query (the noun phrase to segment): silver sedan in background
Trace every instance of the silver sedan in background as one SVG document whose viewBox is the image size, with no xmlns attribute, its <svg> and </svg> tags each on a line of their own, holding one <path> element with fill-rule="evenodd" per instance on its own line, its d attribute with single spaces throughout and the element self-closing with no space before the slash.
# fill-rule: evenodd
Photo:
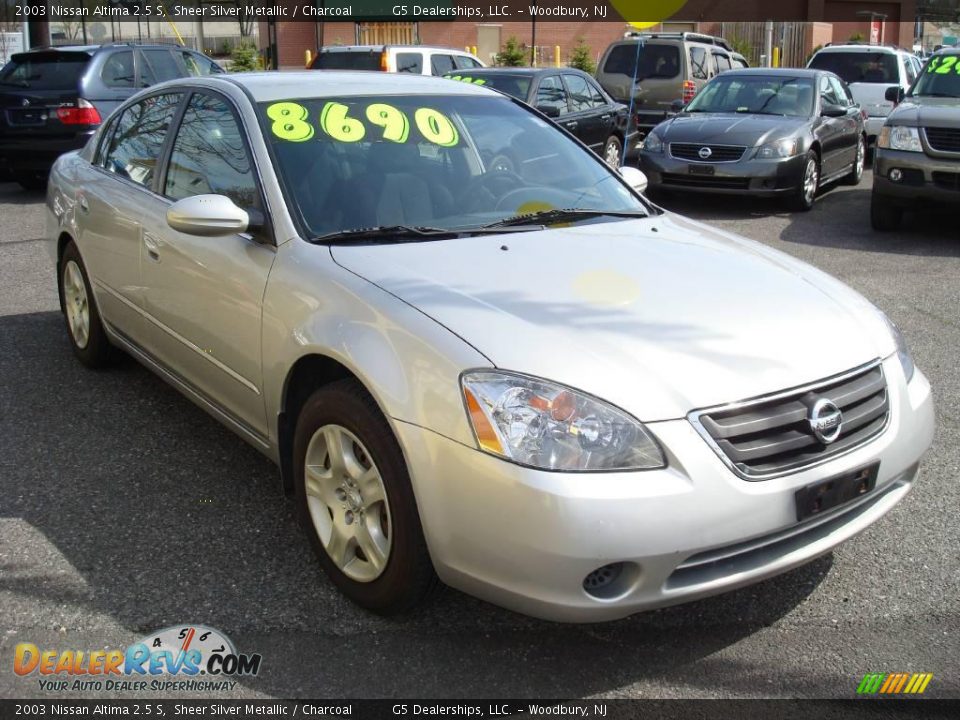
<svg viewBox="0 0 960 720">
<path fill-rule="evenodd" d="M 426 77 L 333 73 L 283 73 L 199 78 L 158 85 L 124 103 L 83 151 L 62 157 L 53 168 L 47 197 L 49 244 L 74 353 L 88 367 L 107 366 L 118 348 L 128 352 L 275 462 L 321 565 L 343 593 L 372 611 L 393 615 L 414 608 L 440 580 L 493 602 L 541 617 L 580 622 L 611 619 L 736 588 L 807 562 L 874 523 L 909 492 L 934 431 L 930 388 L 891 322 L 866 300 L 836 280 L 782 253 L 658 209 L 642 198 L 643 174 L 629 167 L 617 172 L 521 103 L 481 87 Z M 483 158 L 511 157 L 510 171 Z"/>
</svg>

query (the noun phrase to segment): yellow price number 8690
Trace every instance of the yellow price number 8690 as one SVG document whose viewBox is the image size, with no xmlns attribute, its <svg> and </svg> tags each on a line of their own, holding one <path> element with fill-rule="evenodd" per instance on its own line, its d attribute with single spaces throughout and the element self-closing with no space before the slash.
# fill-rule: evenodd
<svg viewBox="0 0 960 720">
<path fill-rule="evenodd" d="M 302 142 L 314 137 L 314 127 L 308 120 L 309 110 L 295 102 L 278 102 L 267 107 L 266 114 L 272 120 L 271 131 L 278 139 L 291 142 Z M 349 117 L 350 107 L 340 102 L 330 101 L 325 104 L 320 113 L 319 124 L 324 133 L 334 140 L 351 143 L 360 141 L 366 136 L 367 128 L 361 119 Z M 410 121 L 407 115 L 395 106 L 384 103 L 372 103 L 363 110 L 363 115 L 370 124 L 382 128 L 382 139 L 403 144 L 410 140 Z M 446 147 L 453 147 L 459 143 L 459 134 L 454 124 L 445 114 L 430 108 L 418 108 L 414 113 L 414 121 L 422 137 L 429 142 Z"/>
</svg>

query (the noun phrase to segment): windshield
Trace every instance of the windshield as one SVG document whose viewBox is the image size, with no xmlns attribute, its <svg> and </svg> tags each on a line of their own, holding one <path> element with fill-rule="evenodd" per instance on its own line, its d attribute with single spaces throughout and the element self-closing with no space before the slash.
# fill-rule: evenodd
<svg viewBox="0 0 960 720">
<path fill-rule="evenodd" d="M 686 112 L 766 114 L 809 117 L 813 112 L 814 89 L 813 80 L 808 78 L 787 78 L 752 75 L 733 75 L 725 74 L 709 82 L 687 107 Z"/>
<path fill-rule="evenodd" d="M 77 91 L 80 77 L 90 59 L 89 54 L 72 52 L 50 52 L 46 53 L 27 53 L 13 55 L 11 61 L 0 70 L 0 84 L 17 86 L 37 90 L 70 90 Z"/>
<path fill-rule="evenodd" d="M 900 84 L 900 77 L 897 56 L 889 52 L 853 51 L 846 52 L 832 51 L 818 53 L 811 61 L 809 67 L 833 72 L 847 83 Z"/>
<path fill-rule="evenodd" d="M 528 213 L 570 208 L 644 212 L 646 207 L 601 160 L 569 139 L 556 127 L 507 98 L 433 95 L 393 96 L 378 97 L 312 98 L 260 104 L 263 126 L 295 215 L 300 216 L 311 238 L 353 229 L 406 225 L 445 229 L 478 227 Z"/>
<path fill-rule="evenodd" d="M 930 59 L 912 90 L 911 95 L 918 96 L 927 95 L 960 98 L 960 55 L 947 55 L 935 56 Z"/>
<path fill-rule="evenodd" d="M 381 70 L 381 51 L 334 51 L 320 52 L 310 69 L 335 70 L 348 70 L 377 71 Z"/>
</svg>

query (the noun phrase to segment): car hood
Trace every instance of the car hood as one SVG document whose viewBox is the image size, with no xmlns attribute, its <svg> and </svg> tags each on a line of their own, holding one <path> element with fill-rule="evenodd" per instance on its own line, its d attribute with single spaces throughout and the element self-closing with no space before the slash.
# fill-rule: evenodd
<svg viewBox="0 0 960 720">
<path fill-rule="evenodd" d="M 851 369 L 895 350 L 881 318 L 868 302 L 838 281 L 782 253 L 678 216 L 666 215 L 647 219 L 584 225 L 509 235 L 390 245 L 332 246 L 334 261 L 423 312 L 464 339 L 498 367 L 557 381 L 601 397 L 648 421 L 680 418 L 692 410 L 790 388 Z"/>
<path fill-rule="evenodd" d="M 722 113 L 696 113 L 688 115 L 681 115 L 667 121 L 656 128 L 657 135 L 667 142 L 711 143 L 733 145 L 755 146 L 792 136 L 808 121 L 804 118 L 793 118 L 781 116 Z"/>
<path fill-rule="evenodd" d="M 918 97 L 908 97 L 890 115 L 887 122 L 891 124 L 930 127 L 945 127 L 960 128 L 960 98 Z"/>
</svg>

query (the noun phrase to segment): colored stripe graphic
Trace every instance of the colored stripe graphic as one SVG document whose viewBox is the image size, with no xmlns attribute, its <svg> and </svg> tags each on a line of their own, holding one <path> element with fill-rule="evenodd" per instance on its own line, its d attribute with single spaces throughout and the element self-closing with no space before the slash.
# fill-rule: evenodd
<svg viewBox="0 0 960 720">
<path fill-rule="evenodd" d="M 866 673 L 857 689 L 857 694 L 923 694 L 933 677 L 933 673 Z"/>
</svg>

